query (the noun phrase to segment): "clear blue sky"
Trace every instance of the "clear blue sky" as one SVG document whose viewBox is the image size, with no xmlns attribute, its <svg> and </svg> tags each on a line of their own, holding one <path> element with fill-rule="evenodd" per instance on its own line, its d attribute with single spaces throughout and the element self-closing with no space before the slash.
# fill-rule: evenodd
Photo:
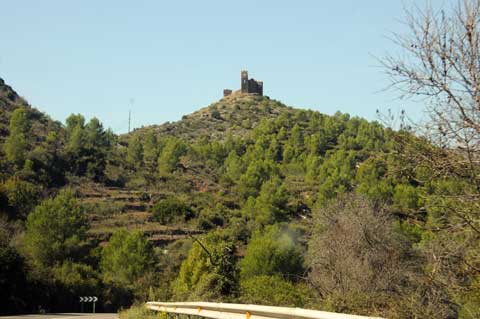
<svg viewBox="0 0 480 319">
<path fill-rule="evenodd" d="M 292 106 L 314 109 L 330 115 L 338 110 L 375 120 L 375 109 L 397 109 L 404 107 L 414 116 L 421 115 L 421 105 L 396 100 L 394 92 L 378 92 L 388 84 L 374 57 L 396 49 L 386 37 L 393 31 L 402 31 L 402 0 L 339 1 L 301 0 L 185 1 L 59 0 L 9 0 L 0 3 L 0 76 L 32 104 L 61 122 L 72 112 L 81 113 L 88 118 L 95 116 L 117 132 L 126 132 L 130 98 L 134 98 L 132 121 L 135 127 L 177 120 L 182 116 L 219 99 L 224 88 L 239 88 L 240 69 L 248 69 L 252 77 L 264 81 L 265 94 Z"/>
</svg>

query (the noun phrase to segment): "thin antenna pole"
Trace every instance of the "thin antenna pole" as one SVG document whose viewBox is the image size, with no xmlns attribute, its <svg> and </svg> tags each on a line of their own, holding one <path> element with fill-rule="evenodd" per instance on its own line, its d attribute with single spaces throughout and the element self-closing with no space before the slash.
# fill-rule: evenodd
<svg viewBox="0 0 480 319">
<path fill-rule="evenodd" d="M 131 127 L 131 110 L 129 110 L 128 125 L 128 133 L 130 133 Z"/>
<path fill-rule="evenodd" d="M 131 110 L 133 109 L 134 101 L 135 101 L 134 98 L 130 98 L 130 105 L 128 121 L 128 133 L 130 133 L 131 129 Z"/>
</svg>

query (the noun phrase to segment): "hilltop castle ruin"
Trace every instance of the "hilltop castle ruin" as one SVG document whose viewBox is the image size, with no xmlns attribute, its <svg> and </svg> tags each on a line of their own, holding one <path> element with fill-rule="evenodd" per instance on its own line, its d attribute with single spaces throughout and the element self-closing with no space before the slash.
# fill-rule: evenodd
<svg viewBox="0 0 480 319">
<path fill-rule="evenodd" d="M 241 93 L 250 94 L 256 94 L 262 96 L 263 96 L 263 82 L 261 81 L 257 81 L 253 78 L 249 79 L 248 76 L 248 71 L 244 70 L 242 71 L 241 72 L 241 87 L 240 91 Z M 229 89 L 224 89 L 224 96 L 232 95 L 233 91 Z"/>
</svg>

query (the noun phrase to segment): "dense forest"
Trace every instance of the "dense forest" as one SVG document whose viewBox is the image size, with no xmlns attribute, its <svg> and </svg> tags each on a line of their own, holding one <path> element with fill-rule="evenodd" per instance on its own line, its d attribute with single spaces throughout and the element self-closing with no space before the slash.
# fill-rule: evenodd
<svg viewBox="0 0 480 319">
<path fill-rule="evenodd" d="M 412 38 L 399 37 L 398 42 L 414 55 L 408 62 L 389 56 L 382 61 L 393 83 L 410 95 L 423 95 L 429 102 L 431 120 L 427 126 L 417 127 L 380 116 L 384 121 L 374 122 L 344 114 L 325 115 L 320 112 L 289 107 L 268 97 L 235 93 L 176 122 L 140 128 L 128 134 L 116 135 L 98 120 L 73 113 L 61 124 L 32 107 L 10 87 L 0 80 L 0 313 L 79 311 L 79 296 L 98 296 L 100 311 L 113 311 L 149 300 L 216 301 L 292 306 L 392 318 L 480 318 L 480 194 L 478 81 L 480 33 L 477 29 L 480 13 L 465 5 L 448 21 L 430 13 L 411 16 Z"/>
</svg>

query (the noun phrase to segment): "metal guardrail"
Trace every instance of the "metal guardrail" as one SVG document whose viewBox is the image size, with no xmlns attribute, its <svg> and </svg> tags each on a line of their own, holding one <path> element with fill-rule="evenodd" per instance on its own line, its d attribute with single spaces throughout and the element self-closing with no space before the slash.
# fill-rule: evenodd
<svg viewBox="0 0 480 319">
<path fill-rule="evenodd" d="M 205 318 L 226 319 L 284 319 L 288 318 L 309 319 L 383 319 L 376 317 L 369 317 L 328 312 L 298 308 L 280 307 L 240 304 L 200 302 L 147 302 L 146 307 L 151 310 L 158 311 L 171 314 L 193 316 L 197 316 Z"/>
</svg>

